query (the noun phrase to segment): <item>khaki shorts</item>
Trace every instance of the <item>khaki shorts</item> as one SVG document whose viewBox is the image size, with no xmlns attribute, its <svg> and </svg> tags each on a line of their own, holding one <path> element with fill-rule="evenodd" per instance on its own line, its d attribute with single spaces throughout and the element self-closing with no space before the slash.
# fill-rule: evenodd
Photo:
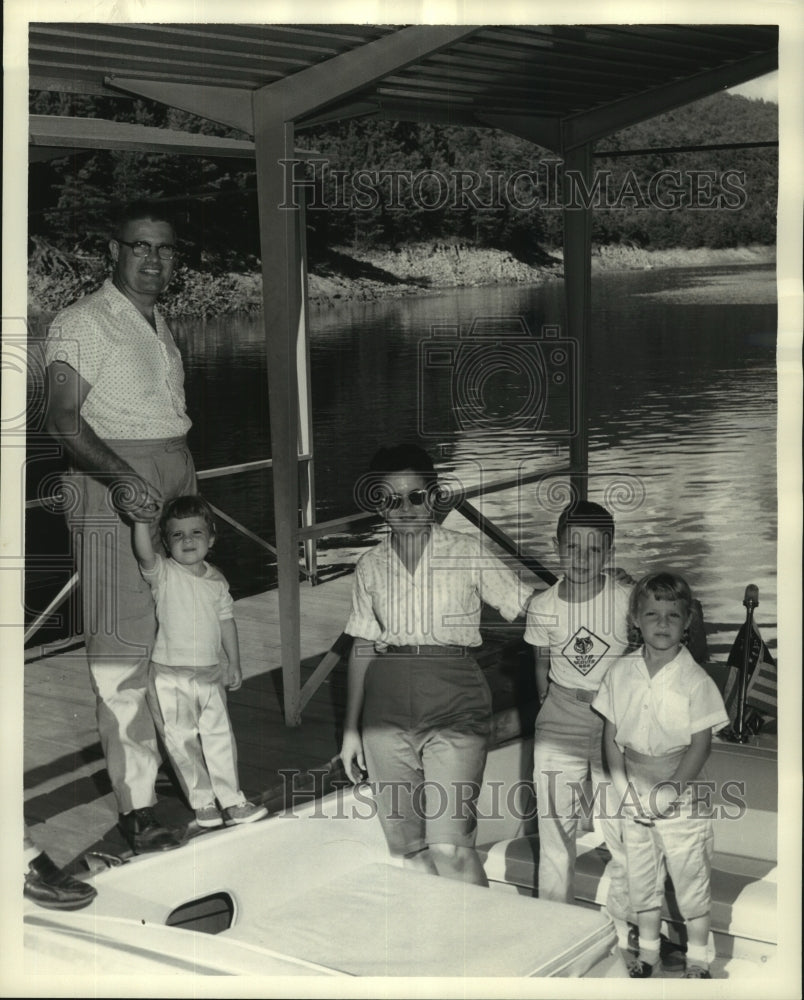
<svg viewBox="0 0 804 1000">
<path fill-rule="evenodd" d="M 443 656 L 379 654 L 366 670 L 363 718 L 363 743 L 368 771 L 378 805 L 379 817 L 392 854 L 410 856 L 432 844 L 474 846 L 476 831 L 475 807 L 484 770 L 491 723 L 491 696 L 482 672 L 471 654 Z"/>
</svg>

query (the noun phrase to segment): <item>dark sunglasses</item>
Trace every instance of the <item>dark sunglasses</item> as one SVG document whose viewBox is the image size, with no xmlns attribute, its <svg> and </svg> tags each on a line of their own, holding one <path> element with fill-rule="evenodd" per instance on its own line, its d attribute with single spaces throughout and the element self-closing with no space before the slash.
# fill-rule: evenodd
<svg viewBox="0 0 804 1000">
<path fill-rule="evenodd" d="M 429 491 L 425 489 L 417 489 L 409 492 L 406 496 L 395 493 L 391 493 L 383 494 L 377 505 L 380 510 L 387 511 L 396 510 L 401 507 L 405 499 L 409 501 L 411 505 L 418 507 L 426 503 L 429 495 Z"/>
</svg>

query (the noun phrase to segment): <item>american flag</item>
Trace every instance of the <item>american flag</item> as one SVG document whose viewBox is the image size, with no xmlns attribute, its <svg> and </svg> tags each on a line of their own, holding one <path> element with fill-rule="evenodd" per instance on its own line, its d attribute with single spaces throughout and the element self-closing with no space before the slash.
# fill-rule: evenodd
<svg viewBox="0 0 804 1000">
<path fill-rule="evenodd" d="M 746 705 L 763 715 L 776 717 L 778 710 L 777 663 L 771 655 L 758 629 L 752 621 L 748 655 L 748 680 L 746 690 Z M 728 658 L 729 674 L 724 693 L 724 700 L 730 717 L 734 720 L 737 707 L 739 671 L 744 661 L 746 634 L 749 622 L 745 622 L 736 637 Z"/>
</svg>

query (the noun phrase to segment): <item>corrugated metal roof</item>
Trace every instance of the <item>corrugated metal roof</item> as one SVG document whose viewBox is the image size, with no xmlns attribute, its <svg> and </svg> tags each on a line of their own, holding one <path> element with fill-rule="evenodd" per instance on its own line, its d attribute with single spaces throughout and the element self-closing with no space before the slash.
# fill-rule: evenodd
<svg viewBox="0 0 804 1000">
<path fill-rule="evenodd" d="M 754 76 L 774 68 L 779 29 L 774 25 L 649 25 L 580 25 L 478 26 L 460 39 L 382 76 L 342 100 L 336 93 L 326 115 L 367 113 L 485 125 L 499 115 L 561 121 L 709 72 L 733 67 L 739 77 L 743 63 Z M 119 95 L 108 83 L 115 77 L 165 84 L 185 84 L 253 92 L 402 30 L 403 26 L 335 25 L 31 23 L 29 34 L 29 68 L 31 88 Z"/>
<path fill-rule="evenodd" d="M 113 75 L 150 80 L 169 81 L 255 90 L 293 73 L 370 42 L 397 29 L 393 27 L 355 26 L 291 26 L 247 24 L 177 24 L 31 23 L 29 33 L 29 71 L 34 88 L 44 81 L 63 82 L 66 86 L 88 84 L 92 92 L 101 92 L 106 78 Z"/>
</svg>

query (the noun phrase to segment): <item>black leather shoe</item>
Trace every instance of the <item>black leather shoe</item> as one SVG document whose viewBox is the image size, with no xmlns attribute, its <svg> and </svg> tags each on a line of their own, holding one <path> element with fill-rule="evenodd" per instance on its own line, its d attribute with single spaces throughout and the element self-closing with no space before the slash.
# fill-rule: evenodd
<svg viewBox="0 0 804 1000">
<path fill-rule="evenodd" d="M 24 896 L 40 906 L 53 909 L 74 910 L 87 906 L 97 896 L 97 891 L 94 887 L 63 872 L 46 853 L 42 853 L 30 862 L 23 890 Z"/>
<path fill-rule="evenodd" d="M 638 958 L 634 958 L 627 963 L 628 974 L 630 978 L 648 978 L 652 977 L 654 966 Z"/>
<path fill-rule="evenodd" d="M 684 977 L 686 979 L 711 979 L 712 977 L 709 969 L 694 964 L 687 966 Z"/>
<path fill-rule="evenodd" d="M 136 809 L 128 813 L 120 815 L 119 826 L 135 854 L 169 850 L 179 847 L 181 843 L 174 833 L 161 825 L 156 818 L 152 808 Z"/>
</svg>

